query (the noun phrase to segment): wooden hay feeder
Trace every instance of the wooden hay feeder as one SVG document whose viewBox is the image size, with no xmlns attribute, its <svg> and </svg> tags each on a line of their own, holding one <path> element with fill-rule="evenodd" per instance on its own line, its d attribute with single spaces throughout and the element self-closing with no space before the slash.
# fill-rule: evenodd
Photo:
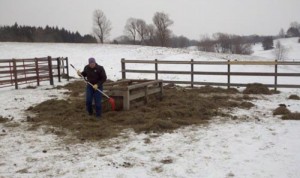
<svg viewBox="0 0 300 178">
<path fill-rule="evenodd" d="M 128 110 L 133 106 L 138 106 L 143 105 L 149 103 L 149 100 L 153 98 L 152 96 L 157 96 L 155 97 L 161 100 L 163 95 L 163 84 L 162 80 L 135 80 L 125 79 L 119 81 L 107 83 L 104 84 L 104 92 L 106 93 L 115 100 L 116 104 L 116 110 Z M 104 110 L 107 110 L 109 106 L 105 106 Z M 107 101 L 105 105 L 108 105 Z"/>
</svg>

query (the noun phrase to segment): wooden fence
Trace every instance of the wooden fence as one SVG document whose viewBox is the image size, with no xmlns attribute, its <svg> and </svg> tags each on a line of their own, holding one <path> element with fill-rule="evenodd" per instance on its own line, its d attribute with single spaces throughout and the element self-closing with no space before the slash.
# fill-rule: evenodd
<svg viewBox="0 0 300 178">
<path fill-rule="evenodd" d="M 0 88 L 14 86 L 17 90 L 19 85 L 32 83 L 36 82 L 39 87 L 41 81 L 50 81 L 50 85 L 54 85 L 53 77 L 58 77 L 58 81 L 61 82 L 61 77 L 65 77 L 68 81 L 69 79 L 68 58 L 62 58 L 58 57 L 58 58 L 45 57 L 43 58 L 21 59 L 4 59 L 0 60 Z"/>
<path fill-rule="evenodd" d="M 193 59 L 189 61 L 165 61 L 154 59 L 156 60 L 125 60 L 124 57 L 121 61 L 121 65 L 122 79 L 126 79 L 126 73 L 151 73 L 155 74 L 155 80 L 161 79 L 158 74 L 190 75 L 190 81 L 167 80 L 163 80 L 164 83 L 185 84 L 189 84 L 192 88 L 195 85 L 205 85 L 222 86 L 226 86 L 229 88 L 232 86 L 240 87 L 238 86 L 246 86 L 248 83 L 231 83 L 231 76 L 269 76 L 274 77 L 274 84 L 263 84 L 269 87 L 274 87 L 275 91 L 278 88 L 300 88 L 300 85 L 296 84 L 278 84 L 278 77 L 300 77 L 300 72 L 294 73 L 278 73 L 278 65 L 295 65 L 300 66 L 300 61 L 276 61 L 233 61 L 194 61 Z M 230 67 L 234 65 L 269 65 L 274 66 L 274 72 L 232 72 Z M 227 83 L 209 82 L 203 82 L 195 81 L 194 78 L 195 75 L 214 75 L 227 76 Z M 226 72 L 206 71 L 200 71 L 194 70 L 196 65 L 224 65 L 228 68 Z M 185 71 L 163 70 L 159 70 L 159 64 L 190 65 L 190 71 Z M 154 70 L 129 69 L 125 68 L 127 63 L 138 64 L 151 64 L 155 66 L 153 66 Z"/>
</svg>

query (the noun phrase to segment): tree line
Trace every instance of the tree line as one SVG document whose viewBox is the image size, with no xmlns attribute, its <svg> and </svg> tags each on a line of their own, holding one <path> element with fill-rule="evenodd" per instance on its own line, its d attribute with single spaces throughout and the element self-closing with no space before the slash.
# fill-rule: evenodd
<svg viewBox="0 0 300 178">
<path fill-rule="evenodd" d="M 273 40 L 277 38 L 300 37 L 300 24 L 297 22 L 292 22 L 286 33 L 282 28 L 277 36 L 257 36 L 259 35 L 241 36 L 232 34 L 220 33 L 216 33 L 211 36 L 205 35 L 200 38 L 200 40 L 191 40 L 184 36 L 175 36 L 169 28 L 174 24 L 174 21 L 170 19 L 169 15 L 163 12 L 156 12 L 152 19 L 153 23 L 147 24 L 143 19 L 137 18 L 128 18 L 124 26 L 123 34 L 109 43 L 118 44 L 125 44 L 142 45 L 168 47 L 181 48 L 192 46 L 198 46 L 198 50 L 202 51 L 211 52 L 235 54 L 252 54 L 252 45 L 258 43 L 262 43 L 263 49 L 268 50 L 274 48 Z M 98 42 L 103 43 L 108 41 L 112 29 L 112 25 L 110 21 L 101 10 L 95 10 L 93 13 L 93 34 L 81 36 L 78 32 L 75 33 L 62 29 L 46 26 L 46 28 L 25 26 L 19 26 L 17 23 L 12 26 L 0 26 L 0 41 L 10 41 L 33 42 L 60 42 L 83 43 L 94 43 Z"/>
<path fill-rule="evenodd" d="M 182 48 L 190 46 L 198 46 L 198 49 L 202 51 L 222 53 L 239 54 L 249 54 L 253 53 L 251 46 L 257 43 L 262 43 L 265 50 L 272 49 L 273 47 L 273 39 L 285 37 L 300 37 L 300 25 L 296 22 L 292 22 L 290 28 L 285 32 L 282 28 L 278 36 L 260 36 L 256 35 L 246 36 L 241 36 L 232 34 L 220 33 L 216 33 L 209 37 L 208 35 L 202 36 L 200 40 L 190 40 L 186 37 L 182 36 L 177 36 L 173 34 L 169 27 L 174 23 L 167 14 L 160 12 L 156 12 L 152 18 L 153 24 L 148 24 L 142 19 L 129 17 L 124 27 L 124 34 L 114 39 L 111 43 L 118 44 L 133 44 L 154 46 L 171 47 Z M 94 15 L 94 31 L 102 43 L 108 38 L 111 30 L 111 23 L 105 16 L 101 10 L 95 10 Z"/>
<path fill-rule="evenodd" d="M 97 40 L 94 36 L 90 35 L 85 35 L 83 36 L 79 34 L 81 33 L 75 32 L 71 32 L 65 29 L 64 28 L 60 29 L 57 27 L 51 27 L 47 26 L 44 28 L 40 27 L 22 26 L 21 26 L 16 23 L 14 25 L 10 26 L 0 26 L 0 41 L 5 42 L 57 42 L 78 43 L 95 43 L 98 41 Z"/>
<path fill-rule="evenodd" d="M 201 39 L 198 46 L 199 50 L 203 51 L 214 52 L 228 53 L 237 54 L 251 54 L 252 52 L 252 45 L 258 43 L 262 43 L 262 46 L 264 50 L 269 50 L 274 48 L 274 45 L 273 40 L 279 38 L 300 37 L 300 25 L 298 22 L 292 22 L 286 33 L 282 28 L 277 36 L 260 36 L 256 35 L 246 36 L 240 36 L 231 34 L 219 33 L 213 34 L 213 37 L 203 36 Z M 283 45 L 277 43 L 276 46 L 276 50 L 279 48 L 281 51 L 284 47 Z M 299 38 L 298 42 L 300 43 L 300 38 Z"/>
</svg>

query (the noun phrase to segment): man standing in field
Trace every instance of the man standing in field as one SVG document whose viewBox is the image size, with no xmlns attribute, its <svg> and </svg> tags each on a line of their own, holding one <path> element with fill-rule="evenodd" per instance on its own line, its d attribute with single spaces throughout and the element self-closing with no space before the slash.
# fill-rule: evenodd
<svg viewBox="0 0 300 178">
<path fill-rule="evenodd" d="M 92 58 L 87 59 L 89 64 L 85 66 L 83 71 L 81 73 L 78 69 L 77 73 L 79 76 L 83 76 L 88 82 L 92 84 L 92 86 L 88 84 L 86 86 L 86 109 L 89 115 L 93 115 L 93 110 L 92 106 L 93 98 L 95 103 L 96 116 L 99 120 L 101 118 L 102 110 L 102 95 L 98 90 L 98 89 L 102 91 L 103 91 L 103 84 L 106 80 L 107 78 L 106 73 L 103 67 L 103 66 L 97 64 L 95 58 L 90 57 Z"/>
</svg>

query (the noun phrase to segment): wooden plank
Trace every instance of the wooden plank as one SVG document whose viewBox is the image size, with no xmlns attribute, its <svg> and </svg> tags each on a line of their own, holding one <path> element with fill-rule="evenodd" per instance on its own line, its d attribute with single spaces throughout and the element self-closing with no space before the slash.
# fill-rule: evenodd
<svg viewBox="0 0 300 178">
<path fill-rule="evenodd" d="M 130 90 L 143 87 L 151 85 L 158 84 L 158 83 L 163 81 L 160 80 L 153 80 L 155 81 L 144 82 L 139 84 L 131 85 L 133 86 L 128 86 L 128 90 Z"/>
<path fill-rule="evenodd" d="M 225 65 L 229 64 L 236 65 L 276 65 L 274 64 L 283 65 L 300 65 L 300 61 L 281 61 L 277 62 L 273 61 L 259 60 L 261 61 L 256 60 L 256 61 L 215 61 L 194 61 L 193 64 L 197 64 L 216 65 Z M 156 60 L 158 61 L 152 60 L 125 60 L 122 62 L 127 63 L 132 63 L 151 64 L 191 64 L 191 61 L 172 60 Z"/>
<path fill-rule="evenodd" d="M 0 61 L 0 65 L 2 63 L 4 63 L 12 62 L 12 59 L 1 59 Z"/>
<path fill-rule="evenodd" d="M 169 60 L 156 60 L 158 61 L 152 60 L 124 60 L 125 63 L 139 63 L 144 64 L 142 63 L 147 64 L 156 64 L 154 63 L 161 64 L 191 64 L 191 61 Z M 207 64 L 222 65 L 227 64 L 227 61 L 194 61 L 193 64 Z"/>
<path fill-rule="evenodd" d="M 129 110 L 130 108 L 130 92 L 129 91 L 125 91 L 123 95 L 123 109 L 125 110 Z"/>
<path fill-rule="evenodd" d="M 104 90 L 104 92 L 108 94 L 108 95 L 112 97 L 116 96 L 120 96 L 124 97 L 125 92 L 127 92 L 127 89 L 126 91 L 114 90 L 107 90 L 109 91 Z"/>
<path fill-rule="evenodd" d="M 127 89 L 128 91 L 127 86 L 104 86 L 104 89 L 107 90 L 114 90 L 127 91 Z"/>
<path fill-rule="evenodd" d="M 4 68 L 4 69 L 12 67 L 11 66 L 11 64 L 10 66 L 8 62 L 7 65 L 3 66 L 5 65 L 0 66 L 0 68 Z"/>
<path fill-rule="evenodd" d="M 154 80 L 146 79 L 130 79 L 130 81 L 134 83 L 135 82 L 139 83 L 152 81 Z"/>
<path fill-rule="evenodd" d="M 135 94 L 131 95 L 130 96 L 130 101 L 143 97 L 147 96 L 146 95 L 144 90 L 141 90 L 141 91 Z M 148 95 L 149 95 L 161 92 L 161 89 L 159 88 L 148 88 Z"/>
<path fill-rule="evenodd" d="M 195 85 L 203 85 L 220 86 L 227 86 L 228 84 L 226 83 L 209 82 L 194 82 Z M 292 85 L 286 84 L 278 84 L 277 87 L 280 88 L 300 88 L 300 85 L 294 85 L 290 84 Z M 172 81 L 164 80 L 164 83 L 182 84 L 186 84 L 189 85 L 190 83 L 190 81 Z M 230 86 L 243 87 L 247 86 L 250 83 L 231 83 Z M 275 87 L 275 85 L 273 84 L 262 84 L 268 87 Z"/>
<path fill-rule="evenodd" d="M 274 65 L 278 63 L 274 61 L 273 61 L 229 61 L 228 64 L 235 65 Z"/>
<path fill-rule="evenodd" d="M 189 71 L 157 71 L 157 73 L 162 74 L 189 74 L 190 76 L 191 72 Z M 126 70 L 123 72 L 136 73 L 156 73 L 156 71 L 154 70 Z"/>
<path fill-rule="evenodd" d="M 238 76 L 275 76 L 275 73 L 261 72 L 229 72 L 231 73 L 225 72 L 212 72 L 206 71 L 208 72 L 193 72 L 194 75 L 222 75 L 227 76 L 228 74 Z M 190 75 L 193 73 L 189 71 L 157 71 L 157 73 L 162 74 L 181 74 Z M 153 70 L 126 70 L 126 72 L 135 73 L 155 73 L 155 71 Z M 300 73 L 278 73 L 277 76 L 300 76 Z"/>
<path fill-rule="evenodd" d="M 130 82 L 132 80 L 128 79 L 124 79 L 114 82 L 107 83 L 106 81 L 104 84 L 104 86 L 111 86 L 118 85 Z"/>
<path fill-rule="evenodd" d="M 13 83 L 14 80 L 8 79 L 4 79 L 6 80 L 0 80 L 0 84 L 5 83 Z"/>
</svg>

